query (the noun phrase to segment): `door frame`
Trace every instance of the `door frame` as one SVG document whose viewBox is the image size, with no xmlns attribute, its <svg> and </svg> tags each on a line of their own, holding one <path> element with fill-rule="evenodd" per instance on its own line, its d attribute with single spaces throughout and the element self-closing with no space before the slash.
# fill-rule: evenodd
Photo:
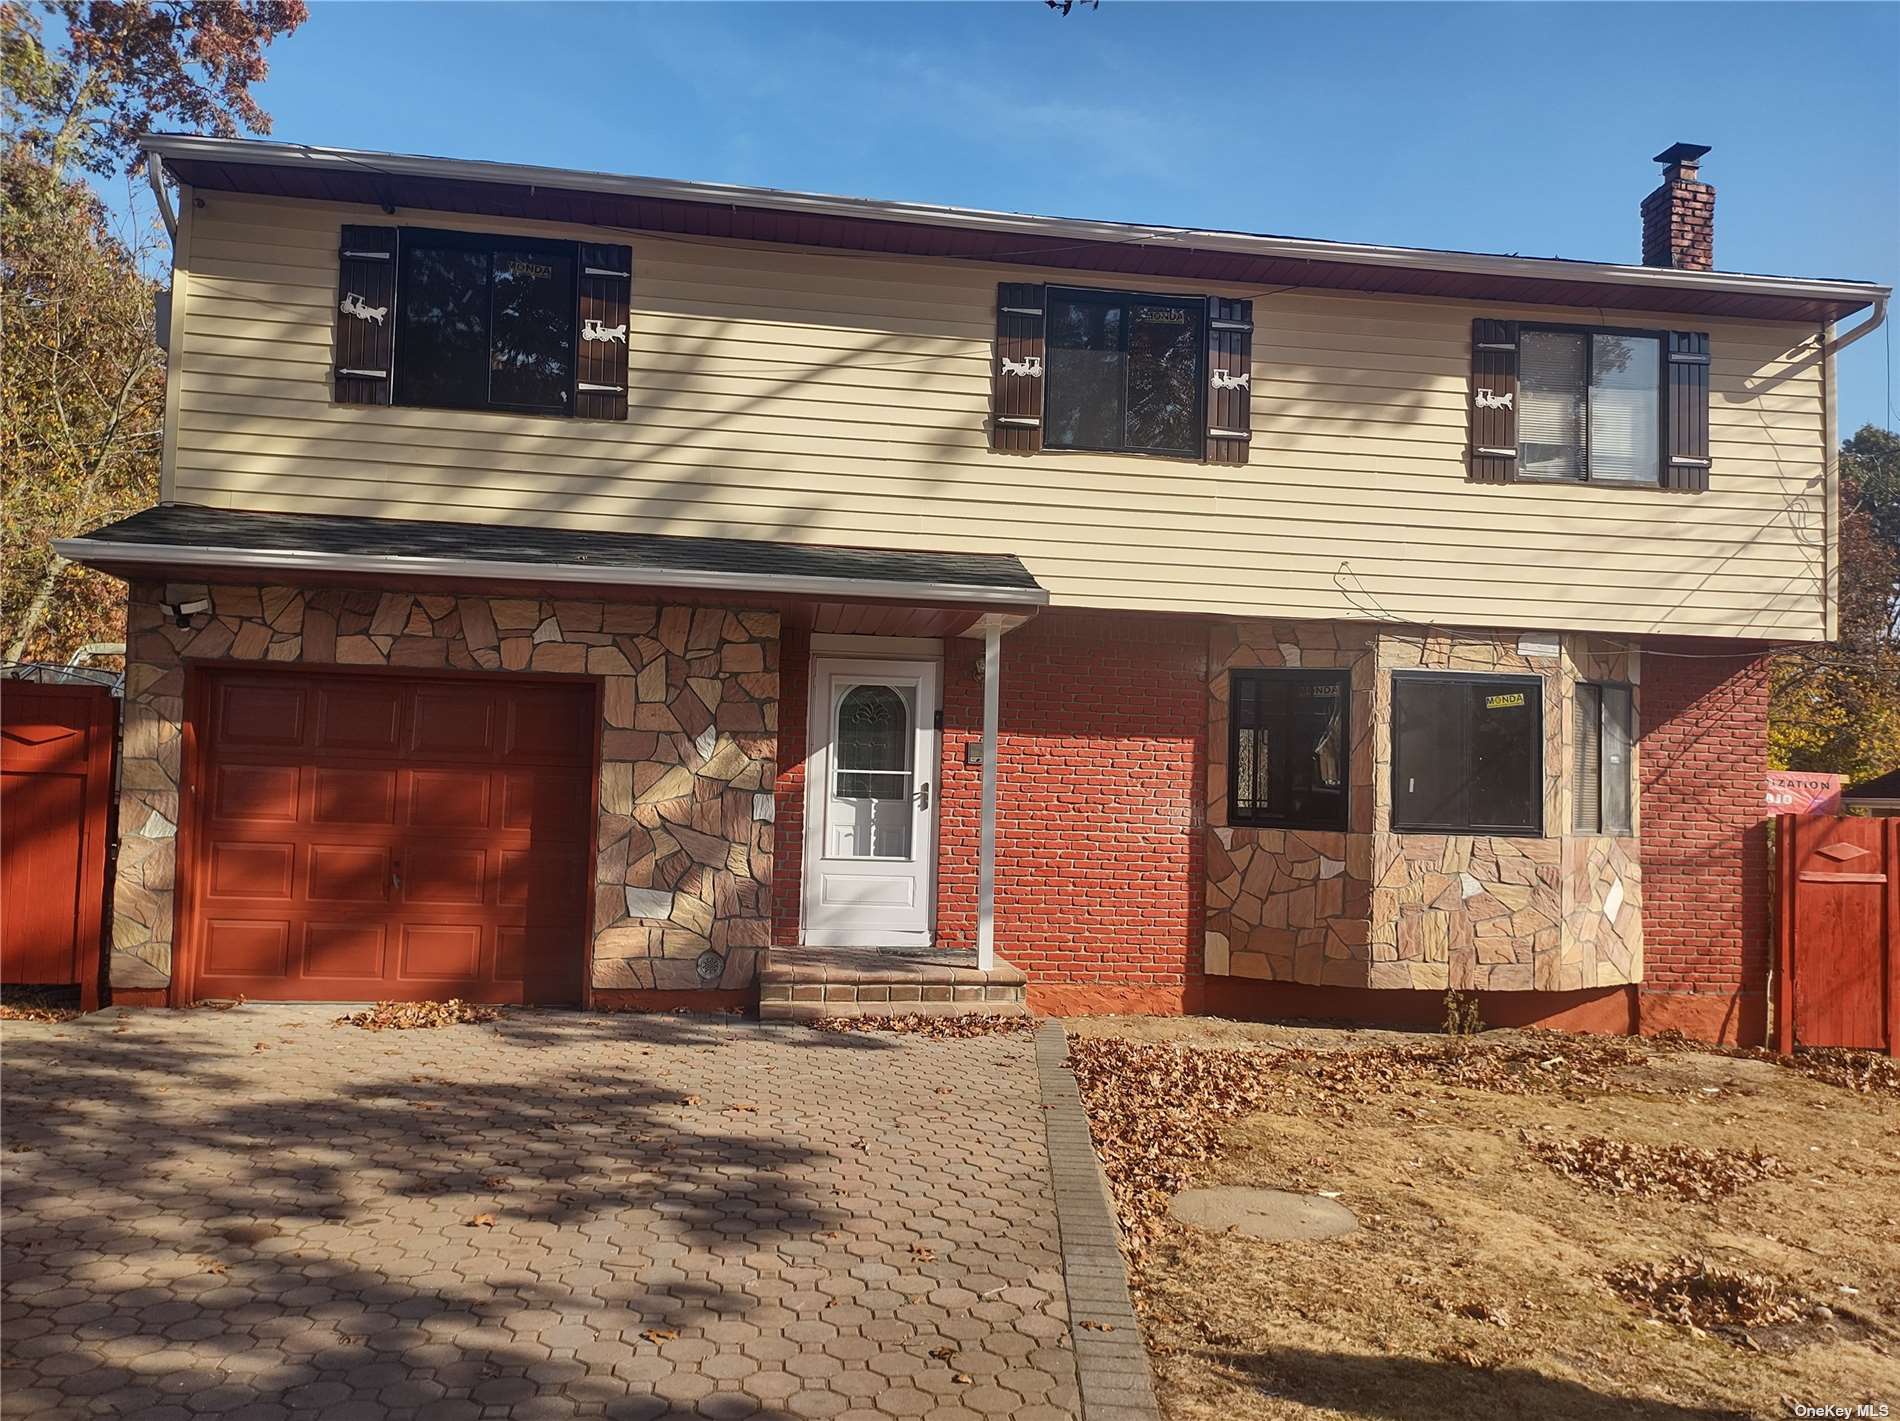
<svg viewBox="0 0 1900 1421">
<path fill-rule="evenodd" d="M 165 991 L 168 1007 L 191 1007 L 196 999 L 203 919 L 200 911 L 198 849 L 203 836 L 203 776 L 209 756 L 200 734 L 209 721 L 211 688 L 220 673 L 307 675 L 376 676 L 425 681 L 501 680 L 508 685 L 538 683 L 592 688 L 593 719 L 589 797 L 591 834 L 582 899 L 584 915 L 579 924 L 581 961 L 579 1008 L 592 1010 L 597 881 L 596 864 L 600 848 L 601 780 L 604 737 L 604 677 L 588 674 L 449 668 L 414 668 L 371 663 L 362 665 L 323 661 L 257 661 L 226 657 L 183 660 L 184 692 L 180 723 L 179 800 L 174 835 L 172 973 Z"/>
<path fill-rule="evenodd" d="M 943 660 L 941 652 L 913 650 L 901 642 L 882 655 L 868 638 L 852 640 L 866 643 L 846 651 L 813 650 L 809 657 L 803 829 L 800 859 L 799 944 L 816 947 L 892 946 L 925 947 L 934 946 L 939 873 L 938 834 L 941 799 Z M 917 706 L 915 775 L 920 779 L 927 774 L 932 796 L 920 819 L 919 836 L 925 841 L 913 856 L 923 875 L 922 930 L 912 935 L 879 930 L 813 929 L 812 907 L 826 840 L 826 807 L 829 798 L 831 727 L 830 678 L 840 670 L 867 673 L 865 678 L 914 676 L 924 667 L 920 683 L 930 687 L 930 704 Z"/>
</svg>

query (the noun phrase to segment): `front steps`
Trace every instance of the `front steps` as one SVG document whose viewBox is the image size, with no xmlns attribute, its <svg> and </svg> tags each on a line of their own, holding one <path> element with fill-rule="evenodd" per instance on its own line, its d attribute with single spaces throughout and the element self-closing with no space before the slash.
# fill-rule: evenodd
<svg viewBox="0 0 1900 1421">
<path fill-rule="evenodd" d="M 1022 1015 L 1026 1013 L 1026 975 L 1019 969 L 998 959 L 988 972 L 976 968 L 974 952 L 927 948 L 770 948 L 759 978 L 761 1020 L 803 1021 L 851 1015 Z"/>
</svg>

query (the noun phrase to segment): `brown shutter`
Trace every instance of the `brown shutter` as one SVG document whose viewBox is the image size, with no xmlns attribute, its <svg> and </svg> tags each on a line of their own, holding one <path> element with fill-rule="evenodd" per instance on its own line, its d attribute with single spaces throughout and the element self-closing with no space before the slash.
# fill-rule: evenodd
<svg viewBox="0 0 1900 1421">
<path fill-rule="evenodd" d="M 1710 344 L 1707 332 L 1669 332 L 1668 337 L 1667 374 L 1664 397 L 1666 433 L 1666 459 L 1662 480 L 1663 488 L 1698 493 L 1708 489 L 1711 464 L 1709 448 Z"/>
<path fill-rule="evenodd" d="M 1477 318 L 1473 323 L 1469 425 L 1470 429 L 1469 478 L 1476 483 L 1510 483 L 1515 478 L 1517 459 L 1518 323 Z"/>
<path fill-rule="evenodd" d="M 1210 298 L 1208 311 L 1207 360 L 1209 387 L 1207 391 L 1205 457 L 1208 463 L 1239 465 L 1248 463 L 1251 435 L 1251 353 L 1253 326 L 1251 301 Z"/>
<path fill-rule="evenodd" d="M 997 328 L 993 385 L 991 447 L 999 452 L 1032 453 L 1041 450 L 1045 351 L 1045 287 L 1039 284 L 1001 283 L 998 287 Z"/>
<path fill-rule="evenodd" d="M 586 418 L 625 421 L 628 410 L 628 366 L 632 253 L 629 246 L 581 244 L 580 260 L 578 324 L 576 333 L 577 361 L 576 415 Z"/>
<path fill-rule="evenodd" d="M 397 228 L 345 225 L 341 232 L 335 338 L 334 390 L 337 403 L 384 405 L 391 403 L 396 305 Z"/>
</svg>

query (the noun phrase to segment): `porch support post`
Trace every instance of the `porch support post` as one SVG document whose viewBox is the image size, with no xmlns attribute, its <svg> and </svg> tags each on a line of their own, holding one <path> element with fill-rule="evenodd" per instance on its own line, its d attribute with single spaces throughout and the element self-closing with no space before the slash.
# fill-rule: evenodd
<svg viewBox="0 0 1900 1421">
<path fill-rule="evenodd" d="M 991 619 L 985 631 L 979 844 L 977 963 L 979 970 L 993 970 L 995 959 L 994 891 L 995 887 L 997 742 L 1000 698 L 1000 647 L 1002 631 L 996 619 Z"/>
</svg>

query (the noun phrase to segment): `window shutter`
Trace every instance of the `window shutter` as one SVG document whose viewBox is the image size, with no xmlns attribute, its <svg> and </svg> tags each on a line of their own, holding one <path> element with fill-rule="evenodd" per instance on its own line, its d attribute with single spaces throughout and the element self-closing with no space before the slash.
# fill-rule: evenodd
<svg viewBox="0 0 1900 1421">
<path fill-rule="evenodd" d="M 1707 332 L 1669 332 L 1668 337 L 1667 376 L 1664 396 L 1667 458 L 1663 473 L 1663 488 L 1700 493 L 1708 490 L 1711 464 L 1709 449 L 1710 342 Z"/>
<path fill-rule="evenodd" d="M 347 225 L 341 228 L 338 290 L 334 347 L 334 390 L 337 403 L 387 405 L 392 401 L 394 335 L 396 326 L 397 228 Z"/>
<path fill-rule="evenodd" d="M 1001 283 L 998 287 L 997 328 L 993 388 L 991 446 L 998 452 L 1031 453 L 1041 450 L 1045 346 L 1045 288 L 1039 284 Z"/>
<path fill-rule="evenodd" d="M 1239 465 L 1248 463 L 1251 435 L 1251 353 L 1253 326 L 1251 300 L 1209 299 L 1207 342 L 1207 363 L 1209 387 L 1207 396 L 1205 458 L 1208 463 Z"/>
<path fill-rule="evenodd" d="M 1473 321 L 1470 426 L 1470 481 L 1486 483 L 1510 483 L 1516 474 L 1518 448 L 1517 418 L 1518 382 L 1518 323 L 1477 318 Z"/>
<path fill-rule="evenodd" d="M 584 418 L 625 421 L 628 411 L 628 370 L 632 248 L 620 245 L 581 244 L 580 260 L 575 413 Z"/>
</svg>

